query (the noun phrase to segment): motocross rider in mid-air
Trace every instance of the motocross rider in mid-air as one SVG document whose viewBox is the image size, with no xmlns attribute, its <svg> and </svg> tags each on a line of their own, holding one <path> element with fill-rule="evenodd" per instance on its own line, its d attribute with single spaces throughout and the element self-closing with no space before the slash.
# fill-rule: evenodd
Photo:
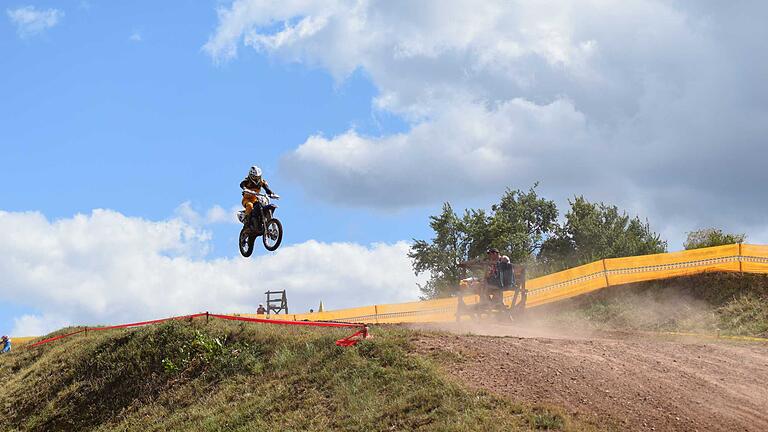
<svg viewBox="0 0 768 432">
<path fill-rule="evenodd" d="M 241 181 L 240 186 L 243 191 L 249 191 L 252 193 L 243 193 L 242 204 L 245 209 L 246 218 L 250 216 L 251 213 L 256 207 L 259 217 L 258 221 L 261 222 L 263 218 L 262 206 L 257 195 L 256 194 L 260 193 L 262 188 L 272 198 L 279 198 L 279 196 L 270 189 L 266 180 L 262 176 L 262 170 L 257 166 L 252 166 L 250 169 L 248 174 L 245 179 Z"/>
</svg>

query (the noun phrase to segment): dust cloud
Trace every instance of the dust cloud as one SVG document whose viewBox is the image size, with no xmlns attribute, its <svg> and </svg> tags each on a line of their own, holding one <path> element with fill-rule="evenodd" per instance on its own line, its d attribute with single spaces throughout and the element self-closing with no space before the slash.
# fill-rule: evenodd
<svg viewBox="0 0 768 432">
<path fill-rule="evenodd" d="M 606 335 L 615 331 L 684 331 L 708 333 L 717 331 L 718 320 L 715 307 L 677 287 L 669 286 L 662 290 L 621 290 L 613 293 L 605 292 L 564 301 L 560 303 L 527 309 L 524 315 L 509 321 L 490 318 L 467 320 L 453 322 L 411 325 L 412 328 L 456 334 L 532 338 L 569 339 L 587 339 Z"/>
</svg>

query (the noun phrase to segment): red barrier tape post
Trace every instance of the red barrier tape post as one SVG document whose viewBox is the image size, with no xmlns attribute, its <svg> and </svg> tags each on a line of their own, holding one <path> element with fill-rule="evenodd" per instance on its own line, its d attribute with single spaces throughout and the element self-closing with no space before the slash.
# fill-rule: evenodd
<svg viewBox="0 0 768 432">
<path fill-rule="evenodd" d="M 306 326 L 321 327 L 354 328 L 359 329 L 356 333 L 336 341 L 336 345 L 344 347 L 353 346 L 359 341 L 368 337 L 368 325 L 357 323 L 318 322 L 308 321 L 299 321 L 277 320 L 254 318 L 205 313 L 194 314 L 146 321 L 117 325 L 100 327 L 86 327 L 69 333 L 56 336 L 39 341 L 33 344 L 28 345 L 27 348 L 31 348 L 89 331 L 98 331 L 136 327 L 164 322 L 166 321 L 192 319 L 202 316 L 227 320 L 250 322 L 269 324 Z"/>
</svg>

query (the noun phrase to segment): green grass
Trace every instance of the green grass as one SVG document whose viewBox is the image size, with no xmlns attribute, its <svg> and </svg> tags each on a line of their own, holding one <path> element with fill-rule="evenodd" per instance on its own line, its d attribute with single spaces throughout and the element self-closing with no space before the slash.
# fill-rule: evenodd
<svg viewBox="0 0 768 432">
<path fill-rule="evenodd" d="M 530 315 L 560 324 L 577 325 L 603 329 L 631 329 L 662 331 L 688 331 L 764 337 L 768 337 L 768 276 L 731 273 L 711 273 L 702 275 L 626 285 L 599 291 L 545 307 L 534 309 Z"/>
<path fill-rule="evenodd" d="M 729 334 L 745 336 L 751 336 L 768 337 L 768 298 L 749 293 L 739 297 L 718 308 L 719 328 L 726 329 Z"/>
<path fill-rule="evenodd" d="M 375 328 L 375 338 L 346 349 L 335 346 L 334 341 L 349 331 L 308 329 L 199 320 L 192 322 L 173 322 L 139 329 L 92 332 L 29 350 L 20 349 L 0 358 L 0 371 L 5 381 L 0 390 L 0 411 L 6 428 L 13 430 L 50 431 L 62 430 L 135 431 L 194 430 L 199 431 L 301 430 L 424 431 L 570 430 L 580 428 L 558 410 L 523 405 L 482 392 L 469 390 L 442 376 L 435 360 L 413 354 L 408 345 L 415 332 L 399 328 Z"/>
</svg>

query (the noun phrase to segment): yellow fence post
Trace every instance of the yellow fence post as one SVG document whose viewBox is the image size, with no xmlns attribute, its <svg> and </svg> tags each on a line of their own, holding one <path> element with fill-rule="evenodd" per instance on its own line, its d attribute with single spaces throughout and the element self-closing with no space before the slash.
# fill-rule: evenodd
<svg viewBox="0 0 768 432">
<path fill-rule="evenodd" d="M 743 260 L 742 247 L 742 243 L 739 243 L 738 246 L 738 253 L 739 271 L 742 275 L 743 273 Z"/>
</svg>

